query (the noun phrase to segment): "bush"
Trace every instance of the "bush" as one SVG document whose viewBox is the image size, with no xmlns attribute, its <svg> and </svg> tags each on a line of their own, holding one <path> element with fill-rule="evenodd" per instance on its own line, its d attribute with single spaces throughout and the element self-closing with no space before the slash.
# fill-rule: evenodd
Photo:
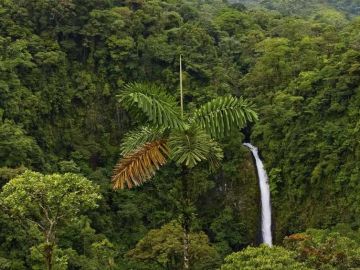
<svg viewBox="0 0 360 270">
<path fill-rule="evenodd" d="M 225 258 L 225 264 L 221 268 L 221 270 L 255 270 L 253 269 L 260 270 L 308 270 L 310 269 L 295 260 L 295 253 L 287 250 L 281 247 L 271 247 L 263 245 L 259 247 L 249 247 L 240 252 L 234 253 L 230 255 Z"/>
</svg>

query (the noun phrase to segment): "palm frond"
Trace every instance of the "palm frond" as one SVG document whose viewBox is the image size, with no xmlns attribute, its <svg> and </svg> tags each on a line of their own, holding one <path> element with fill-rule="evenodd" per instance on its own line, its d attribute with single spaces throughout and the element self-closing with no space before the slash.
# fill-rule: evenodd
<svg viewBox="0 0 360 270">
<path fill-rule="evenodd" d="M 175 161 L 179 165 L 183 164 L 190 168 L 194 167 L 196 165 L 203 160 L 212 159 L 215 161 L 215 158 L 221 158 L 221 154 L 217 151 L 220 149 L 216 147 L 217 143 L 211 139 L 211 138 L 205 131 L 198 127 L 193 126 L 187 130 L 183 131 L 178 131 L 174 132 L 170 135 L 168 143 L 170 150 L 171 155 L 171 159 Z M 216 153 L 211 153 L 211 150 L 216 150 Z"/>
<path fill-rule="evenodd" d="M 120 146 L 122 156 L 125 156 L 132 152 L 141 147 L 145 144 L 152 141 L 159 140 L 163 138 L 164 128 L 158 128 L 147 126 L 143 126 L 133 131 L 127 133 L 124 137 Z"/>
<path fill-rule="evenodd" d="M 219 143 L 214 140 L 211 140 L 210 145 L 210 149 L 207 160 L 209 163 L 209 167 L 211 172 L 215 172 L 220 166 L 221 165 L 220 161 L 221 162 L 224 156 L 223 150 Z"/>
<path fill-rule="evenodd" d="M 227 96 L 225 97 L 220 97 L 216 98 L 205 104 L 195 111 L 192 121 L 196 124 L 199 125 L 208 132 L 211 136 L 216 138 L 223 137 L 225 133 L 235 128 L 239 129 L 245 126 L 246 122 L 252 122 L 257 120 L 257 115 L 253 108 L 252 104 L 242 98 L 238 98 L 231 96 Z"/>
<path fill-rule="evenodd" d="M 169 155 L 169 151 L 165 140 L 156 140 L 145 144 L 140 148 L 135 151 L 130 153 L 121 159 L 115 167 L 112 179 L 113 187 L 115 189 L 124 189 L 126 184 L 128 188 L 132 188 L 134 186 L 138 186 L 149 180 L 161 166 L 165 164 Z"/>
<path fill-rule="evenodd" d="M 161 127 L 183 129 L 185 124 L 182 120 L 180 109 L 175 99 L 166 93 L 162 88 L 152 85 L 137 83 L 132 83 L 127 85 L 122 93 L 118 95 L 120 103 L 128 109 L 133 109 L 146 115 L 149 121 L 156 125 Z"/>
</svg>

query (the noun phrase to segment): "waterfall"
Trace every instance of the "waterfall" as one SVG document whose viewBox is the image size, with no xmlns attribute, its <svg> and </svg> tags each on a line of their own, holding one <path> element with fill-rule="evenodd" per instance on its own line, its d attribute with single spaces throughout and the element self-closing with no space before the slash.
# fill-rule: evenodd
<svg viewBox="0 0 360 270">
<path fill-rule="evenodd" d="M 268 177 L 263 164 L 258 154 L 258 148 L 254 146 L 249 143 L 244 143 L 244 145 L 250 149 L 255 159 L 258 175 L 260 189 L 261 197 L 261 206 L 262 218 L 261 222 L 262 228 L 262 237 L 263 243 L 268 244 L 266 245 L 272 246 L 271 218 L 271 213 L 270 190 L 269 184 Z"/>
</svg>

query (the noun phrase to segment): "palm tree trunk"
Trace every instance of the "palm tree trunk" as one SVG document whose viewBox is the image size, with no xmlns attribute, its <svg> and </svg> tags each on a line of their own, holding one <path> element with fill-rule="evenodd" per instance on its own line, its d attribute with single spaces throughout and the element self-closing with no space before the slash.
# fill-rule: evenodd
<svg viewBox="0 0 360 270">
<path fill-rule="evenodd" d="M 190 232 L 191 218 L 189 211 L 190 206 L 189 204 L 188 183 L 188 179 L 187 177 L 188 173 L 188 169 L 184 166 L 183 165 L 181 174 L 182 178 L 181 177 L 182 182 L 183 202 L 183 218 L 182 222 L 183 232 L 183 269 L 186 270 L 190 269 L 190 262 L 189 264 L 190 256 L 189 251 L 190 241 L 189 236 Z"/>
<path fill-rule="evenodd" d="M 183 250 L 183 259 L 184 263 L 183 265 L 183 269 L 186 270 L 190 269 L 189 266 L 189 235 L 189 231 L 184 225 L 184 229 Z"/>
</svg>

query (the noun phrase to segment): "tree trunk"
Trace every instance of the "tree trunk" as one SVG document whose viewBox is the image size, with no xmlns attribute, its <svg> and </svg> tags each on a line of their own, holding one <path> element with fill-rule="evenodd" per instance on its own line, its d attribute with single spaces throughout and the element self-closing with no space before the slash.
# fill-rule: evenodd
<svg viewBox="0 0 360 270">
<path fill-rule="evenodd" d="M 47 270 L 52 270 L 53 266 L 53 244 L 49 243 L 46 243 L 44 250 L 45 259 L 46 267 Z"/>
<path fill-rule="evenodd" d="M 183 259 L 184 263 L 183 265 L 183 269 L 186 270 L 190 269 L 189 264 L 189 243 L 190 245 L 189 238 L 189 230 L 188 230 L 185 225 L 183 229 L 184 234 L 183 245 Z"/>
<path fill-rule="evenodd" d="M 188 179 L 187 178 L 188 172 L 187 168 L 183 165 L 181 174 L 182 178 L 181 177 L 182 182 L 183 202 L 183 218 L 182 222 L 183 232 L 183 269 L 186 270 L 190 269 L 190 261 L 189 263 L 190 257 L 189 250 L 190 242 L 189 235 L 190 233 L 191 213 L 189 213 L 190 204 L 189 201 Z"/>
<path fill-rule="evenodd" d="M 55 223 L 53 221 L 49 220 L 50 225 L 49 229 L 45 232 L 45 241 L 44 252 L 44 256 L 46 267 L 47 270 L 52 270 L 53 268 L 53 255 L 55 244 L 55 236 L 53 232 L 54 227 Z M 46 214 L 48 217 L 47 211 Z"/>
</svg>

